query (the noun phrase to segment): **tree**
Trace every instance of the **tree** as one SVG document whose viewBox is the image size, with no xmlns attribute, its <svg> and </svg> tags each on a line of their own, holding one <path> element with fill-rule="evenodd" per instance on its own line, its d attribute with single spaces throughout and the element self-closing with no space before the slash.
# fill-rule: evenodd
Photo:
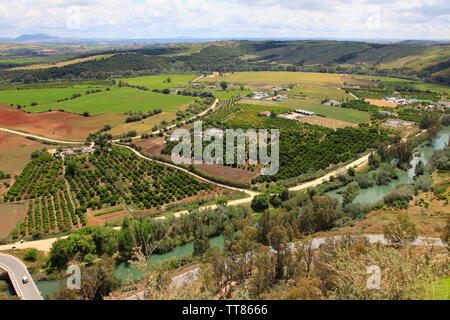
<svg viewBox="0 0 450 320">
<path fill-rule="evenodd" d="M 278 279 L 282 279 L 284 275 L 284 265 L 283 260 L 286 250 L 286 246 L 289 240 L 287 235 L 286 230 L 283 226 L 275 226 L 267 236 L 269 243 L 272 247 L 277 253 L 277 260 L 275 276 Z"/>
<path fill-rule="evenodd" d="M 425 167 L 424 163 L 420 160 L 419 161 L 416 165 L 414 172 L 415 172 L 415 177 L 417 177 L 423 175 L 425 172 Z"/>
<path fill-rule="evenodd" d="M 269 196 L 266 194 L 262 194 L 254 197 L 251 203 L 251 208 L 256 212 L 261 212 L 268 208 L 269 208 Z"/>
<path fill-rule="evenodd" d="M 65 172 L 66 177 L 72 177 L 76 175 L 79 172 L 80 168 L 79 164 L 76 161 L 72 160 L 68 162 L 66 168 L 66 174 Z"/>
<path fill-rule="evenodd" d="M 201 256 L 209 249 L 210 245 L 210 244 L 207 237 L 202 237 L 202 238 L 194 240 L 194 255 L 197 256 Z"/>
<path fill-rule="evenodd" d="M 385 225 L 383 229 L 384 235 L 387 241 L 392 244 L 398 246 L 402 246 L 412 242 L 416 240 L 418 233 L 416 229 L 416 225 L 413 222 L 409 221 L 407 214 L 399 214 L 393 222 L 391 222 L 387 225 Z"/>
<path fill-rule="evenodd" d="M 343 207 L 345 207 L 353 202 L 359 194 L 359 190 L 360 190 L 358 183 L 354 182 L 353 182 L 349 184 L 346 189 L 343 193 L 342 195 L 343 197 Z"/>
<path fill-rule="evenodd" d="M 80 292 L 84 299 L 89 300 L 101 300 L 111 292 L 120 287 L 121 281 L 114 275 L 114 258 L 104 255 L 99 260 L 99 261 L 92 265 L 87 267 L 82 267 L 81 272 L 81 292 Z"/>
<path fill-rule="evenodd" d="M 427 129 L 433 126 L 439 126 L 440 120 L 440 115 L 437 113 L 426 112 L 422 117 L 420 121 L 420 127 L 423 129 Z"/>
<path fill-rule="evenodd" d="M 221 88 L 225 91 L 226 91 L 228 87 L 228 83 L 226 81 L 222 81 L 220 84 Z"/>
<path fill-rule="evenodd" d="M 82 298 L 79 293 L 80 293 L 79 290 L 74 289 L 62 288 L 54 295 L 54 296 L 49 299 L 52 300 L 82 300 Z"/>
</svg>

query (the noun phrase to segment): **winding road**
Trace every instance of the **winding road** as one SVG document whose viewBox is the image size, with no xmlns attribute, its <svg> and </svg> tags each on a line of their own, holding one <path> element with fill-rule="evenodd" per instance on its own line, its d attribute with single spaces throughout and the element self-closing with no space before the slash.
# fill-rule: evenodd
<svg viewBox="0 0 450 320">
<path fill-rule="evenodd" d="M 38 288 L 34 282 L 27 268 L 23 262 L 19 259 L 13 256 L 5 254 L 0 253 L 0 268 L 7 272 L 9 276 L 17 294 L 22 300 L 44 300 Z M 22 280 L 25 275 L 28 279 L 28 283 L 23 283 Z"/>
</svg>

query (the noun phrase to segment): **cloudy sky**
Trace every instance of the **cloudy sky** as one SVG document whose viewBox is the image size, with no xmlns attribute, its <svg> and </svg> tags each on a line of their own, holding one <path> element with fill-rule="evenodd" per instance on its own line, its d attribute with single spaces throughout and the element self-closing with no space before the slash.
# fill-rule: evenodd
<svg viewBox="0 0 450 320">
<path fill-rule="evenodd" d="M 169 38 L 184 37 L 207 38 L 333 38 L 362 39 L 366 38 L 389 39 L 450 39 L 450 0 L 445 0 L 0 0 L 0 37 L 13 37 L 30 33 L 45 33 L 65 37 L 102 38 Z"/>
</svg>

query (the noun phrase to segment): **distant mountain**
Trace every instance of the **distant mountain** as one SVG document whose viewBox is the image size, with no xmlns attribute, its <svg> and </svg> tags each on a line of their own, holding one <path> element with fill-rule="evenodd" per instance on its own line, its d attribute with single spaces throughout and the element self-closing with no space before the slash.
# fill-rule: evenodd
<svg viewBox="0 0 450 320">
<path fill-rule="evenodd" d="M 443 41 L 425 40 L 405 40 L 398 43 L 410 44 L 414 44 L 431 45 L 435 45 L 449 42 L 447 41 Z"/>
<path fill-rule="evenodd" d="M 28 34 L 22 35 L 14 39 L 16 41 L 35 41 L 52 40 L 57 39 L 60 37 L 53 36 L 46 34 L 38 33 L 40 34 Z"/>
</svg>

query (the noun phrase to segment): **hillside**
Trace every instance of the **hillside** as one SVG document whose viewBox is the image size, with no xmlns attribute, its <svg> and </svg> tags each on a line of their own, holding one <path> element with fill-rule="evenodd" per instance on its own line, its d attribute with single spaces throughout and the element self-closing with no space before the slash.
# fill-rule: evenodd
<svg viewBox="0 0 450 320">
<path fill-rule="evenodd" d="M 85 79 L 140 75 L 173 72 L 252 71 L 306 71 L 346 73 L 356 73 L 374 75 L 393 76 L 449 84 L 450 45 L 443 43 L 424 43 L 411 41 L 389 44 L 347 41 L 307 40 L 303 41 L 224 41 L 211 43 L 175 45 L 127 50 L 110 50 L 102 52 L 95 52 L 97 59 L 89 59 L 88 53 L 80 59 L 57 66 L 39 70 L 30 70 L 34 67 L 29 65 L 28 70 L 12 70 L 0 72 L 0 80 L 8 80 L 12 82 L 76 78 Z"/>
</svg>

